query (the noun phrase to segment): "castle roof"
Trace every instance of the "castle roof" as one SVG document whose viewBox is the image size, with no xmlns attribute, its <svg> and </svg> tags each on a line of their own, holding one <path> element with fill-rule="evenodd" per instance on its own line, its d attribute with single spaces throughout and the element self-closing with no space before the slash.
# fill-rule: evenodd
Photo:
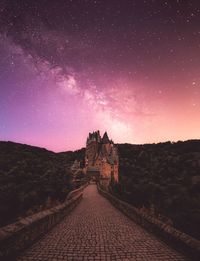
<svg viewBox="0 0 200 261">
<path fill-rule="evenodd" d="M 91 141 L 96 141 L 100 142 L 101 139 L 99 130 L 91 133 L 89 133 L 89 135 L 87 139 L 87 143 Z"/>
<path fill-rule="evenodd" d="M 102 139 L 102 143 L 105 144 L 110 143 L 110 141 L 108 137 L 107 132 L 105 132 Z"/>
</svg>

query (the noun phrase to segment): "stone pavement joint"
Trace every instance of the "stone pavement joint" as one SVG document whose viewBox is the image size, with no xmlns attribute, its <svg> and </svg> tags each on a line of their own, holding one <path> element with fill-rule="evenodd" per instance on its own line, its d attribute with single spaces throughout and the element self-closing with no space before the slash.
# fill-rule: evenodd
<svg viewBox="0 0 200 261">
<path fill-rule="evenodd" d="M 188 259 L 165 244 L 136 224 L 115 208 L 105 198 L 98 194 L 96 185 L 89 185 L 84 192 L 83 199 L 79 205 L 68 215 L 64 219 L 62 222 L 55 227 L 39 241 L 21 255 L 18 259 L 18 261 L 59 261 L 64 260 L 85 261 L 83 260 L 100 261 L 127 261 L 132 260 L 143 261 L 156 261 L 161 260 L 172 261 L 170 260 L 179 261 L 188 260 Z"/>
</svg>

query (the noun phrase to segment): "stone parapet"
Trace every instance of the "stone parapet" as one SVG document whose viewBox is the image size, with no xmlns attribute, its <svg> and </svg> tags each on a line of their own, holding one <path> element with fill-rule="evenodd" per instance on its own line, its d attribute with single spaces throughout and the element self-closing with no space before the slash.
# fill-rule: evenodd
<svg viewBox="0 0 200 261">
<path fill-rule="evenodd" d="M 151 232 L 169 244 L 174 248 L 182 252 L 183 252 L 194 260 L 200 260 L 200 241 L 188 235 L 161 221 L 154 217 L 141 212 L 136 208 L 129 204 L 117 198 L 105 190 L 98 184 L 97 185 L 99 193 L 109 200 L 112 204 L 135 222 L 140 225 L 148 231 Z"/>
<path fill-rule="evenodd" d="M 84 186 L 80 187 L 80 188 L 73 191 L 69 193 L 65 202 L 50 209 L 42 211 L 22 219 L 16 222 L 3 227 L 0 230 L 0 260 L 13 260 L 17 254 L 29 246 L 38 239 L 50 230 L 54 226 L 58 223 L 79 203 L 82 198 Z"/>
</svg>

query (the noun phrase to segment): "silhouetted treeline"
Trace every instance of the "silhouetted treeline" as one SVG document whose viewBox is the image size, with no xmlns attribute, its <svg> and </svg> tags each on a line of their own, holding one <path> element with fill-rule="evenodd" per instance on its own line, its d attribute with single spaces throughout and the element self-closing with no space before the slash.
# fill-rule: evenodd
<svg viewBox="0 0 200 261">
<path fill-rule="evenodd" d="M 0 226 L 4 225 L 13 221 L 18 217 L 33 213 L 40 210 L 51 206 L 63 201 L 66 197 L 70 190 L 74 188 L 74 186 L 71 181 L 71 175 L 70 168 L 75 158 L 82 159 L 84 154 L 84 149 L 74 152 L 69 152 L 55 153 L 41 148 L 10 142 L 0 142 Z"/>
<path fill-rule="evenodd" d="M 170 143 L 170 142 L 155 144 L 138 145 L 124 144 L 119 144 L 118 147 L 120 158 L 120 182 L 112 186 L 114 194 L 127 201 L 135 206 L 155 215 L 161 219 L 172 224 L 177 228 L 199 239 L 200 239 L 200 140 L 190 140 L 184 142 Z"/>
</svg>

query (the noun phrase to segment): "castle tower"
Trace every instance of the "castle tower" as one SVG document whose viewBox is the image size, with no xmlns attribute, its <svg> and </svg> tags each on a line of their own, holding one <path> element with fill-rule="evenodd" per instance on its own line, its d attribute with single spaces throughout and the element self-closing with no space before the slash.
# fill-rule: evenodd
<svg viewBox="0 0 200 261">
<path fill-rule="evenodd" d="M 89 173 L 96 173 L 96 176 L 100 177 L 101 179 L 107 181 L 104 183 L 109 184 L 109 181 L 113 180 L 117 182 L 118 182 L 118 155 L 117 148 L 114 144 L 109 138 L 107 132 L 104 133 L 103 138 L 101 138 L 99 130 L 89 134 L 86 144 L 86 152 L 85 156 L 86 166 L 86 171 Z"/>
<path fill-rule="evenodd" d="M 109 139 L 107 132 L 105 132 L 102 139 L 102 149 L 105 155 L 107 152 L 108 156 L 111 152 L 111 141 Z"/>
<path fill-rule="evenodd" d="M 86 161 L 89 166 L 90 166 L 94 165 L 95 159 L 98 149 L 98 145 L 100 141 L 100 136 L 99 131 L 97 132 L 89 133 L 89 137 L 87 138 L 86 149 Z"/>
<path fill-rule="evenodd" d="M 102 139 L 102 143 L 105 144 L 110 143 L 110 140 L 109 140 L 107 132 L 105 132 Z"/>
</svg>

